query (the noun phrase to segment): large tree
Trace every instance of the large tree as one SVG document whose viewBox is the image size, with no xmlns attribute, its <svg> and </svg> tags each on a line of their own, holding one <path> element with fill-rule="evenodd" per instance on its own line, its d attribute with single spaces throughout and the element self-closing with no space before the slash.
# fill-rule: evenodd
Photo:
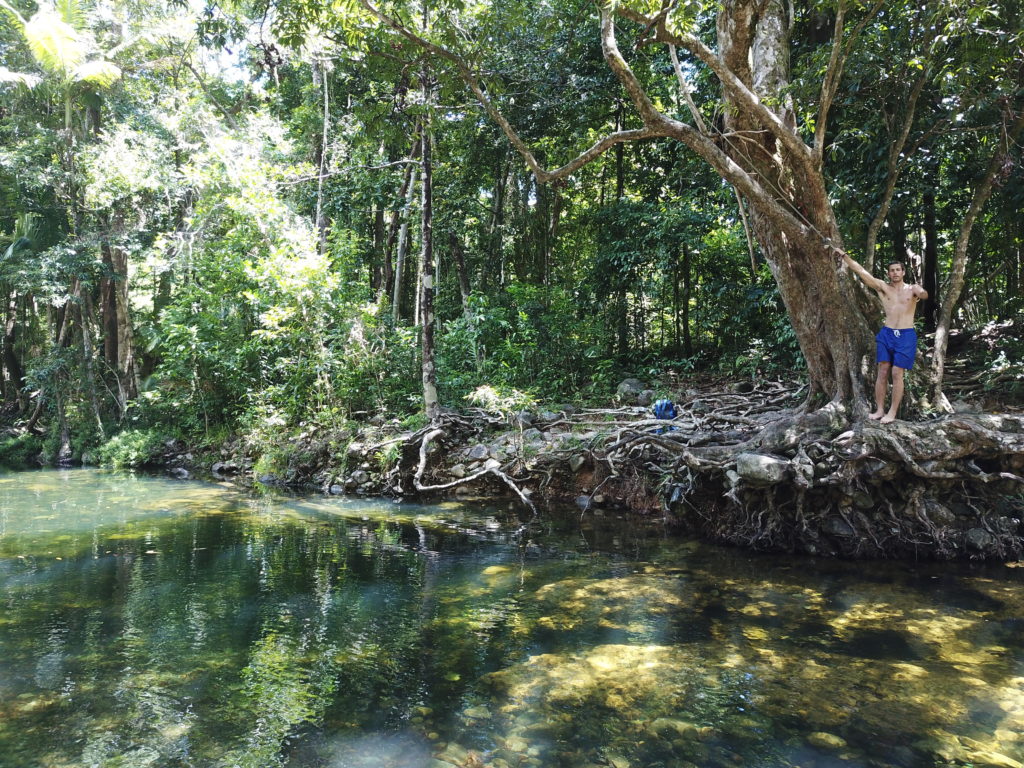
<svg viewBox="0 0 1024 768">
<path fill-rule="evenodd" d="M 791 72 L 796 8 L 782 0 L 726 0 L 713 9 L 697 2 L 600 2 L 598 10 L 602 56 L 633 105 L 630 119 L 617 116 L 614 130 L 558 168 L 547 168 L 536 140 L 506 117 L 510 100 L 503 96 L 500 84 L 487 76 L 485 40 L 494 42 L 498 25 L 515 18 L 541 27 L 545 10 L 526 3 L 492 10 L 440 8 L 430 35 L 417 30 L 416 9 L 394 4 L 378 7 L 367 0 L 358 0 L 359 11 L 455 70 L 542 184 L 562 180 L 614 147 L 661 137 L 684 143 L 735 188 L 751 213 L 751 228 L 774 275 L 808 367 L 810 408 L 832 401 L 864 414 L 863 378 L 870 342 L 872 303 L 836 259 L 843 244 L 828 185 L 829 117 L 840 90 L 843 70 L 861 35 L 870 43 L 866 30 L 888 25 L 887 13 L 915 18 L 920 42 L 875 53 L 907 56 L 893 66 L 923 70 L 922 85 L 928 73 L 930 47 L 956 14 L 941 6 L 899 7 L 843 1 L 802 14 L 819 25 L 817 44 L 809 34 L 800 40 L 801 73 Z M 889 174 L 863 248 L 869 262 L 894 189 L 894 174 Z M 686 119 L 674 114 L 659 76 L 677 80 Z M 899 146 L 890 153 L 888 166 L 895 167 L 905 144 L 909 121 L 897 131 Z M 703 79 L 703 104 L 694 102 L 692 79 Z M 630 46 L 620 46 L 618 25 L 628 29 Z M 979 30 L 995 14 L 976 14 L 974 23 Z M 975 28 L 957 28 L 956 35 L 971 36 Z M 921 91 L 916 83 L 911 99 Z M 688 54 L 681 62 L 676 51 Z"/>
</svg>

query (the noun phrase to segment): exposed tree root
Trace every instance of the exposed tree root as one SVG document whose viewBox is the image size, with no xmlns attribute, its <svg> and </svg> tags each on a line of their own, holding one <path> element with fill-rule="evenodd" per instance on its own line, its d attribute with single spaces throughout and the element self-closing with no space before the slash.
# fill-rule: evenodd
<svg viewBox="0 0 1024 768">
<path fill-rule="evenodd" d="M 1024 555 L 1024 415 L 959 414 L 918 422 L 852 421 L 846 409 L 834 403 L 807 413 L 795 407 L 799 392 L 775 381 L 742 393 L 733 391 L 693 393 L 680 402 L 680 415 L 671 422 L 649 418 L 647 409 L 623 408 L 554 415 L 531 424 L 533 454 L 527 451 L 524 425 L 484 414 L 445 415 L 439 423 L 403 438 L 403 454 L 393 485 L 399 493 L 405 477 L 415 492 L 434 493 L 469 485 L 485 492 L 496 479 L 533 511 L 535 500 L 576 499 L 584 513 L 596 505 L 620 505 L 638 512 L 659 512 L 705 537 L 757 549 L 795 551 L 856 557 L 985 558 L 1013 559 Z M 485 439 L 499 423 L 516 448 L 471 462 L 468 473 L 452 478 L 452 465 L 468 456 L 468 443 Z"/>
<path fill-rule="evenodd" d="M 445 430 L 440 427 L 435 427 L 424 433 L 420 441 L 419 454 L 419 460 L 413 478 L 414 487 L 419 492 L 437 492 L 450 489 L 476 481 L 487 475 L 492 475 L 502 481 L 509 489 L 513 491 L 532 512 L 536 513 L 536 507 L 527 495 L 511 477 L 500 469 L 500 465 L 495 462 L 468 476 L 446 483 L 428 485 L 423 483 L 423 477 L 428 461 L 428 449 L 432 442 L 445 434 Z M 461 425 L 466 425 L 464 421 L 458 420 Z"/>
</svg>

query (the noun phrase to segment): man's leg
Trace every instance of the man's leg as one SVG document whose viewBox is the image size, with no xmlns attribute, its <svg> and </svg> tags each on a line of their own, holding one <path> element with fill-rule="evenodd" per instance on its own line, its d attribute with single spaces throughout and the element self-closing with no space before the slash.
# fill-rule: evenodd
<svg viewBox="0 0 1024 768">
<path fill-rule="evenodd" d="M 875 386 L 875 398 L 876 408 L 874 412 L 869 415 L 870 419 L 878 420 L 883 418 L 885 411 L 884 407 L 890 368 L 892 367 L 890 362 L 879 362 L 877 372 Z"/>
<path fill-rule="evenodd" d="M 890 423 L 895 420 L 904 392 L 904 377 L 905 369 L 898 366 L 892 366 L 892 393 L 889 411 L 881 419 L 881 423 Z"/>
</svg>

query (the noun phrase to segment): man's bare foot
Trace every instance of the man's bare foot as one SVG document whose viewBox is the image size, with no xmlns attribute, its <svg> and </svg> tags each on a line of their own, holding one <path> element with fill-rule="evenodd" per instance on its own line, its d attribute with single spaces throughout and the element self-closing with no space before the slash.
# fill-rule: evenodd
<svg viewBox="0 0 1024 768">
<path fill-rule="evenodd" d="M 879 410 L 870 414 L 869 414 L 868 418 L 872 420 L 878 420 L 883 418 L 884 412 L 881 410 Z"/>
<path fill-rule="evenodd" d="M 896 418 L 895 414 L 886 414 L 880 419 L 880 423 L 885 424 L 892 423 Z"/>
</svg>

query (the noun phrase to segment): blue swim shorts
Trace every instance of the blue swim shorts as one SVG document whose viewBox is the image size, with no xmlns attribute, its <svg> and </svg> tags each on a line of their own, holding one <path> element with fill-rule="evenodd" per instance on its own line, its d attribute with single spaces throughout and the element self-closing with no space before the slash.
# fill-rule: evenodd
<svg viewBox="0 0 1024 768">
<path fill-rule="evenodd" d="M 902 369 L 909 370 L 913 368 L 916 351 L 917 336 L 914 328 L 902 329 L 893 329 L 883 326 L 876 336 L 877 348 L 876 360 L 878 363 L 887 362 Z"/>
</svg>

